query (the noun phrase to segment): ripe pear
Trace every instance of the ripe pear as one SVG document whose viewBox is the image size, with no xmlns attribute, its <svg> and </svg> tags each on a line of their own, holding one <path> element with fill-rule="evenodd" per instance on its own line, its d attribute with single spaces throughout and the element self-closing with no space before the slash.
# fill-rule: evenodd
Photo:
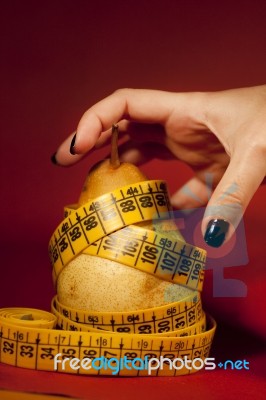
<svg viewBox="0 0 266 400">
<path fill-rule="evenodd" d="M 79 309 L 102 312 L 107 311 L 111 312 L 136 310 L 159 306 L 183 299 L 191 293 L 191 289 L 162 280 L 152 275 L 117 262 L 85 254 L 80 254 L 65 267 L 59 276 L 57 283 L 57 290 L 59 301 L 67 306 Z M 128 163 L 120 163 L 118 155 L 117 145 L 118 127 L 114 125 L 112 131 L 111 158 L 96 164 L 90 171 L 86 179 L 78 202 L 79 206 L 104 194 L 124 186 L 149 180 L 135 165 Z M 167 220 L 165 221 L 146 221 L 136 224 L 146 229 L 154 230 L 167 236 L 172 240 L 184 240 L 173 221 Z"/>
</svg>

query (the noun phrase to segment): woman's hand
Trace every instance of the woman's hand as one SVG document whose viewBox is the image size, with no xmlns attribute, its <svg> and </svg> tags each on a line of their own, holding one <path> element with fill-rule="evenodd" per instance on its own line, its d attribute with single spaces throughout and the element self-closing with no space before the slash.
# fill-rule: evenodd
<svg viewBox="0 0 266 400">
<path fill-rule="evenodd" d="M 75 137 L 69 136 L 59 148 L 54 158 L 59 165 L 66 166 L 76 163 L 86 153 L 102 146 L 110 140 L 112 123 L 119 123 L 120 132 L 127 136 L 129 140 L 120 147 L 121 160 L 140 164 L 152 158 L 176 158 L 183 161 L 193 169 L 195 176 L 171 198 L 172 204 L 180 209 L 191 208 L 208 203 L 202 225 L 202 229 L 206 242 L 213 247 L 219 247 L 226 237 L 230 237 L 240 221 L 247 206 L 266 174 L 266 85 L 255 87 L 204 93 L 175 93 L 160 91 L 136 89 L 125 89 L 119 90 L 96 104 L 87 111 L 80 120 Z M 210 174 L 213 186 L 216 188 L 211 196 L 206 185 L 206 174 Z M 193 199 L 189 194 L 190 190 L 194 194 Z"/>
</svg>

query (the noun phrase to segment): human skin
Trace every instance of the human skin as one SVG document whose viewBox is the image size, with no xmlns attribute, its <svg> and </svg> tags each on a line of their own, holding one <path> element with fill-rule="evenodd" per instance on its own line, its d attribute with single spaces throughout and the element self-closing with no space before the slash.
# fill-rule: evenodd
<svg viewBox="0 0 266 400">
<path fill-rule="evenodd" d="M 266 172 L 266 85 L 213 92 L 199 92 L 179 93 L 141 89 L 120 89 L 88 109 L 79 122 L 75 136 L 71 135 L 61 144 L 53 157 L 53 161 L 62 166 L 69 166 L 76 163 L 87 153 L 92 152 L 110 141 L 112 123 L 118 123 L 121 134 L 129 138 L 119 149 L 121 160 L 141 164 L 155 157 L 167 159 L 176 158 L 191 167 L 195 175 L 186 185 L 202 203 L 207 205 L 202 224 L 202 234 L 206 236 L 215 220 L 228 222 L 222 242 L 229 239 L 238 225 L 253 195 L 264 180 Z M 192 208 L 200 204 L 186 193 L 184 186 L 174 194 L 171 199 L 173 206 L 183 209 Z M 212 174 L 214 190 L 210 198 L 205 181 L 206 174 Z"/>
</svg>

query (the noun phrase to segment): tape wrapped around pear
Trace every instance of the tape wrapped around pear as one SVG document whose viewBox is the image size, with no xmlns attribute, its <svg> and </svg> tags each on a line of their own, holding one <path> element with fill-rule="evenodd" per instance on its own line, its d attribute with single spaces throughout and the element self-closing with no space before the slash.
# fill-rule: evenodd
<svg viewBox="0 0 266 400">
<path fill-rule="evenodd" d="M 126 311 L 154 307 L 180 300 L 191 293 L 191 289 L 162 280 L 152 275 L 124 265 L 117 262 L 85 254 L 80 254 L 64 268 L 58 278 L 57 287 L 58 298 L 61 303 L 74 308 L 95 311 Z M 117 143 L 118 139 L 118 126 L 114 125 L 112 131 L 111 158 L 98 163 L 90 170 L 85 182 L 78 202 L 79 206 L 104 194 L 124 186 L 149 180 L 135 165 L 128 163 L 120 163 L 118 155 Z M 135 224 L 153 230 L 168 236 L 172 240 L 183 239 L 173 220 L 164 221 L 149 221 Z"/>
</svg>

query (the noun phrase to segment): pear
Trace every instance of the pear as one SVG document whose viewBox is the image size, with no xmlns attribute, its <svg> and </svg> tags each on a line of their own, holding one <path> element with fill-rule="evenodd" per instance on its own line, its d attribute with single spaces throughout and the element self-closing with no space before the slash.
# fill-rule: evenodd
<svg viewBox="0 0 266 400">
<path fill-rule="evenodd" d="M 124 265 L 117 262 L 85 254 L 80 254 L 66 266 L 58 277 L 57 290 L 59 301 L 69 307 L 91 311 L 106 312 L 126 311 L 156 307 L 183 299 L 189 295 L 192 290 L 183 286 L 162 280 L 152 275 Z M 96 164 L 89 172 L 78 201 L 79 206 L 104 194 L 124 186 L 149 180 L 135 165 L 128 163 L 120 163 L 118 155 L 118 126 L 114 125 L 112 131 L 111 158 Z M 173 220 L 164 221 L 144 221 L 136 225 L 162 233 L 172 240 L 184 240 Z"/>
</svg>

